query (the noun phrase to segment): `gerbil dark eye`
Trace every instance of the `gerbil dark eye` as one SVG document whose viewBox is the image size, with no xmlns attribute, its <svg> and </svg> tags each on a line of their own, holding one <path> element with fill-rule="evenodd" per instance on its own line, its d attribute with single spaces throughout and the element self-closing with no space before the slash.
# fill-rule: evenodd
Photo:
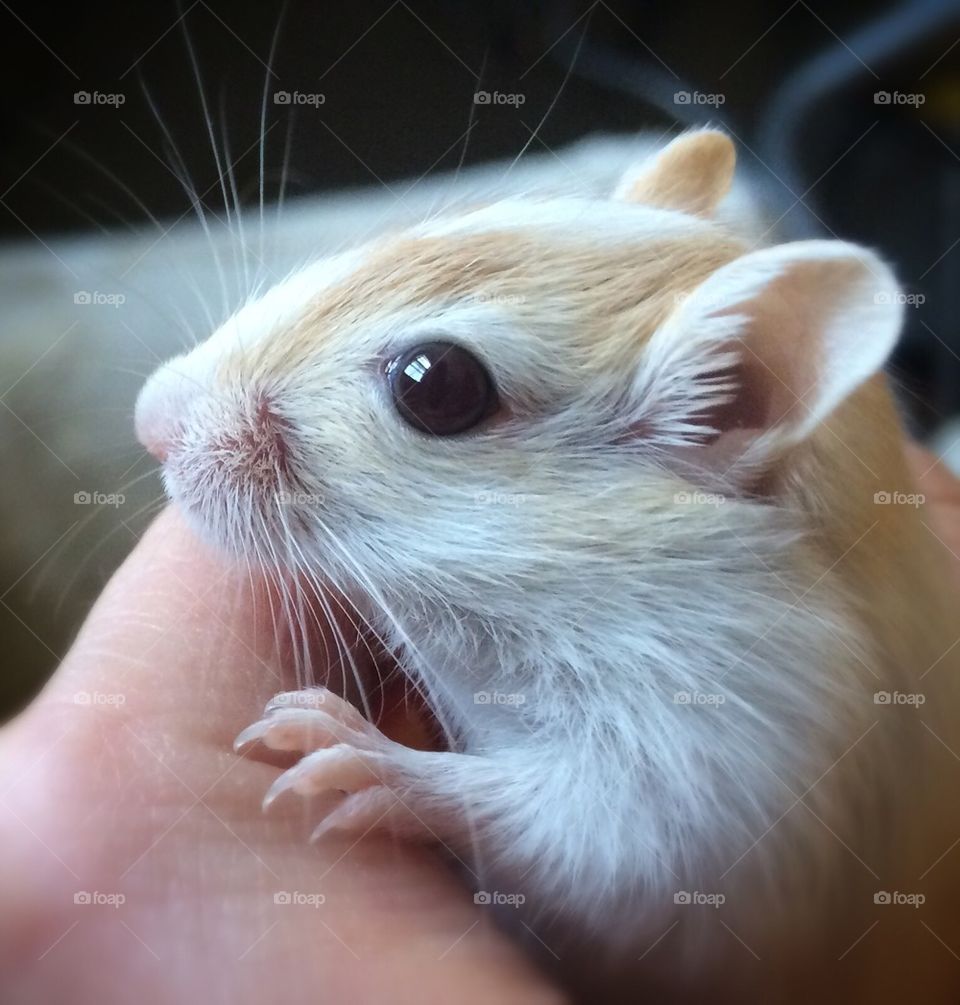
<svg viewBox="0 0 960 1005">
<path fill-rule="evenodd" d="M 421 344 L 400 354 L 388 366 L 387 375 L 394 402 L 400 415 L 408 424 L 421 431 L 439 436 L 448 436 L 464 432 L 474 427 L 491 414 L 497 403 L 496 389 L 486 368 L 470 351 L 456 344 L 438 341 Z"/>
</svg>

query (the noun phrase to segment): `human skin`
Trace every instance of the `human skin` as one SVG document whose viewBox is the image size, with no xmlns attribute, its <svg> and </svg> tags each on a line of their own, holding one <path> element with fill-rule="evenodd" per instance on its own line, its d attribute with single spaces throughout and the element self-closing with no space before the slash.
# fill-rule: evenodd
<svg viewBox="0 0 960 1005">
<path fill-rule="evenodd" d="M 407 1002 L 557 1003 L 564 998 L 505 937 L 446 863 L 430 848 L 403 845 L 383 835 L 307 841 L 316 821 L 309 804 L 286 798 L 262 814 L 259 802 L 279 770 L 278 763 L 234 755 L 231 742 L 275 692 L 294 686 L 278 665 L 266 602 L 257 604 L 245 571 L 230 566 L 199 544 L 173 508 L 160 515 L 102 594 L 61 667 L 30 708 L 0 731 L 0 997 L 6 1005 L 37 1002 L 118 1003 Z M 910 449 L 918 488 L 931 501 L 935 531 L 954 556 L 960 586 L 960 483 L 923 451 Z M 121 903 L 74 903 L 78 893 L 96 893 Z M 306 904 L 275 903 L 277 893 L 299 894 Z"/>
<path fill-rule="evenodd" d="M 496 928 L 487 912 L 434 851 L 375 835 L 308 842 L 317 818 L 296 798 L 278 801 L 265 815 L 259 805 L 279 767 L 232 751 L 232 742 L 275 692 L 295 685 L 278 673 L 264 600 L 255 609 L 249 580 L 200 545 L 173 508 L 160 515 L 103 592 L 60 668 L 32 705 L 0 732 L 0 997 L 4 1005 L 27 1003 L 164 1003 L 469 1002 L 544 1003 L 563 1000 Z M 73 903 L 79 892 L 125 896 L 122 905 Z M 304 894 L 315 903 L 276 904 L 276 893 Z"/>
</svg>

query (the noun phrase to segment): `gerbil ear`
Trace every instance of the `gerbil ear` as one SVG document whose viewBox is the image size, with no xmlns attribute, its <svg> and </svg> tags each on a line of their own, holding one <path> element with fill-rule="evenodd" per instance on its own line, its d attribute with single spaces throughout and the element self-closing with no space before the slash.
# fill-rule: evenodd
<svg viewBox="0 0 960 1005">
<path fill-rule="evenodd" d="M 672 416 L 673 434 L 661 426 L 665 441 L 675 446 L 694 443 L 693 456 L 724 469 L 740 456 L 752 464 L 762 462 L 806 438 L 858 386 L 882 367 L 897 339 L 903 317 L 898 285 L 889 267 L 871 251 L 837 241 L 803 241 L 750 253 L 719 269 L 688 296 L 647 344 L 638 376 L 644 421 L 652 431 L 660 420 Z"/>
<path fill-rule="evenodd" d="M 735 149 L 729 138 L 718 130 L 704 129 L 683 134 L 674 140 L 650 160 L 627 172 L 613 196 L 627 201 L 680 211 L 705 217 L 710 216 L 729 189 L 733 178 L 735 163 Z"/>
</svg>

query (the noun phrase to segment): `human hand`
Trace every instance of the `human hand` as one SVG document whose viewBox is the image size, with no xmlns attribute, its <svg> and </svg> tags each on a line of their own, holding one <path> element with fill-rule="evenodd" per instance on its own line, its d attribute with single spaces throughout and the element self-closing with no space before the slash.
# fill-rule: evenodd
<svg viewBox="0 0 960 1005">
<path fill-rule="evenodd" d="M 279 767 L 233 754 L 232 741 L 275 693 L 296 685 L 278 671 L 267 604 L 255 605 L 246 575 L 205 552 L 172 508 L 161 515 L 103 593 L 58 672 L 30 708 L 0 732 L 0 999 L 7 1005 L 30 1002 L 115 1003 L 250 1002 L 555 1002 L 562 999 L 507 940 L 433 851 L 372 834 L 358 841 L 330 837 L 312 846 L 309 803 L 282 800 L 265 815 L 259 805 Z M 274 902 L 279 893 L 299 894 L 303 904 Z M 74 903 L 80 893 L 105 903 Z"/>
</svg>

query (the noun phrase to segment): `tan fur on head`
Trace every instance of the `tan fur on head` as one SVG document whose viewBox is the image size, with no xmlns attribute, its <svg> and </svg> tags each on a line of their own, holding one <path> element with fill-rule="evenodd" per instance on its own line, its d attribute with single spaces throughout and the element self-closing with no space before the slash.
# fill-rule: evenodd
<svg viewBox="0 0 960 1005">
<path fill-rule="evenodd" d="M 626 177 L 616 195 L 626 201 L 677 210 L 704 217 L 711 215 L 732 184 L 736 159 L 734 146 L 725 134 L 715 130 L 706 129 L 683 134 L 671 143 L 650 163 L 644 165 L 640 174 Z"/>
<path fill-rule="evenodd" d="M 406 309 L 435 310 L 456 303 L 507 303 L 516 325 L 533 338 L 541 320 L 560 309 L 576 319 L 567 341 L 559 331 L 550 331 L 551 342 L 578 361 L 583 373 L 616 372 L 634 365 L 644 343 L 675 309 L 681 296 L 742 251 L 740 243 L 722 232 L 706 229 L 682 234 L 665 233 L 657 240 L 605 244 L 571 235 L 561 238 L 523 230 L 493 230 L 479 233 L 413 237 L 404 235 L 382 243 L 354 273 L 314 297 L 287 339 L 266 339 L 253 350 L 237 346 L 224 357 L 222 365 L 225 380 L 238 373 L 290 374 L 307 365 L 321 343 L 351 344 L 360 312 L 368 319 Z"/>
</svg>

